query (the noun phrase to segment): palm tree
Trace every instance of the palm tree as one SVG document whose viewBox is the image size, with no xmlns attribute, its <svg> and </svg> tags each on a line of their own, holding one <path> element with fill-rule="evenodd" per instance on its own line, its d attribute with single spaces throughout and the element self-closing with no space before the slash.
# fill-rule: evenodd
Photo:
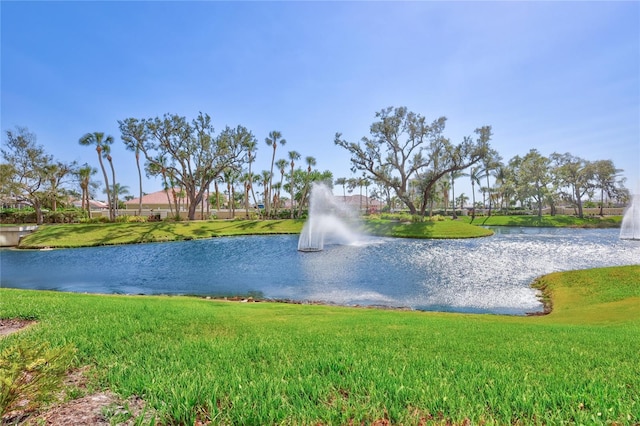
<svg viewBox="0 0 640 426">
<path fill-rule="evenodd" d="M 484 168 L 484 175 L 486 178 L 487 184 L 487 188 L 489 203 L 488 216 L 491 216 L 492 202 L 491 203 L 492 198 L 490 182 L 490 176 L 495 176 L 495 172 L 497 168 L 501 166 L 501 162 L 502 158 L 497 151 L 490 149 L 487 154 L 482 160 Z"/>
<path fill-rule="evenodd" d="M 464 209 L 464 204 L 470 199 L 463 193 L 461 193 L 456 200 L 459 203 L 461 211 Z"/>
<path fill-rule="evenodd" d="M 253 183 L 251 183 L 251 190 L 254 207 L 255 205 L 256 209 L 258 205 L 258 201 L 256 197 Z M 258 182 L 258 186 L 260 183 L 261 175 L 257 173 L 253 173 L 251 177 L 250 176 L 251 182 Z M 260 212 L 260 215 L 262 215 L 262 212 Z"/>
<path fill-rule="evenodd" d="M 273 217 L 277 217 L 280 205 L 280 192 L 282 187 L 282 183 L 280 182 L 275 182 L 272 188 L 274 191 L 273 198 L 272 196 Z"/>
<path fill-rule="evenodd" d="M 120 183 L 116 183 L 112 185 L 112 191 L 113 193 L 116 197 L 116 199 L 119 199 L 119 196 L 125 196 L 129 194 L 129 190 L 128 186 L 122 185 L 118 184 Z"/>
<path fill-rule="evenodd" d="M 240 179 L 243 183 L 244 195 L 245 217 L 245 218 L 249 219 L 249 193 L 251 188 L 250 183 L 251 178 L 250 173 L 246 172 L 248 173 L 241 174 Z"/>
<path fill-rule="evenodd" d="M 98 156 L 100 166 L 102 170 L 105 181 L 105 185 L 107 194 L 107 201 L 110 207 L 111 205 L 111 201 L 108 178 L 102 159 L 102 153 L 105 148 L 111 145 L 114 141 L 113 137 L 109 134 L 105 139 L 104 132 L 95 132 L 93 133 L 88 133 L 79 139 L 79 143 L 84 146 L 95 145 Z M 112 216 L 111 207 L 110 208 L 110 219 L 114 221 L 114 217 Z"/>
<path fill-rule="evenodd" d="M 475 218 L 475 211 L 476 207 L 475 194 L 475 184 L 480 185 L 480 180 L 482 172 L 480 166 L 476 167 L 471 167 L 469 175 L 471 180 L 472 190 L 472 222 Z"/>
<path fill-rule="evenodd" d="M 296 151 L 289 151 L 288 156 L 290 160 L 291 171 L 290 176 L 290 183 L 291 205 L 291 219 L 295 218 L 294 217 L 294 199 L 295 201 L 294 195 L 295 191 L 294 182 L 294 171 L 295 161 L 300 158 L 300 154 Z"/>
<path fill-rule="evenodd" d="M 279 159 L 275 163 L 281 174 L 281 178 L 278 186 L 277 187 L 277 199 L 280 200 L 280 191 L 283 186 L 284 176 L 286 171 L 287 161 L 286 159 Z M 276 215 L 277 213 L 277 206 L 276 208 Z"/>
<path fill-rule="evenodd" d="M 235 182 L 238 178 L 239 174 L 238 170 L 232 167 L 227 167 L 223 172 L 223 176 L 224 180 L 227 184 L 227 189 L 229 196 L 229 207 L 231 211 L 231 218 L 235 218 L 235 195 L 234 188 Z"/>
<path fill-rule="evenodd" d="M 91 218 L 90 197 L 90 182 L 91 176 L 98 172 L 97 170 L 85 163 L 78 171 L 78 176 L 81 189 L 82 193 L 81 200 L 83 211 L 86 207 L 88 215 L 89 220 Z"/>
<path fill-rule="evenodd" d="M 500 200 L 500 209 L 503 209 L 504 204 L 505 200 L 505 185 L 508 179 L 508 171 L 506 166 L 502 164 L 498 166 L 495 172 L 495 177 L 496 195 Z M 508 209 L 508 203 L 507 206 Z"/>
<path fill-rule="evenodd" d="M 310 182 L 310 176 L 312 169 L 312 167 L 316 165 L 316 158 L 310 156 L 305 157 L 305 161 L 307 165 L 307 175 L 306 175 L 304 187 L 299 207 L 298 214 L 299 218 L 302 214 L 302 210 L 309 190 Z"/>
<path fill-rule="evenodd" d="M 444 206 L 444 213 L 446 216 L 448 207 L 449 202 L 449 198 L 450 182 L 448 179 L 444 178 L 439 181 Z M 455 211 L 455 206 L 454 209 Z"/>
<path fill-rule="evenodd" d="M 251 138 L 247 143 L 246 147 L 247 151 L 248 172 L 246 176 L 248 178 L 247 182 L 248 188 L 251 192 L 253 200 L 254 200 L 254 204 L 257 204 L 255 194 L 253 187 L 253 181 L 255 176 L 252 172 L 252 164 L 255 160 L 255 155 L 254 153 L 257 149 L 257 142 L 255 138 Z"/>
<path fill-rule="evenodd" d="M 221 182 L 223 178 L 221 176 L 217 176 L 213 181 L 214 185 L 216 204 L 216 210 L 219 211 L 221 210 L 220 203 L 220 196 L 219 187 L 218 183 Z"/>
<path fill-rule="evenodd" d="M 282 133 L 276 130 L 274 130 L 269 133 L 269 136 L 265 140 L 267 145 L 273 148 L 270 172 L 268 184 L 265 190 L 265 207 L 266 215 L 269 216 L 270 212 L 270 206 L 269 202 L 271 191 L 274 164 L 275 160 L 275 156 L 278 143 L 283 146 L 286 144 L 286 140 L 282 138 Z"/>
<path fill-rule="evenodd" d="M 109 162 L 112 173 L 112 183 L 113 193 L 112 198 L 113 206 L 110 207 L 110 211 L 113 215 L 111 220 L 115 220 L 118 207 L 118 193 L 116 189 L 116 185 L 117 185 L 115 176 L 115 172 L 113 164 L 112 157 L 110 153 L 111 147 L 107 144 L 103 149 L 103 155 Z"/>
<path fill-rule="evenodd" d="M 143 195 L 142 180 L 142 176 L 140 164 L 140 149 L 147 139 L 147 134 L 144 120 L 140 121 L 137 119 L 129 118 L 123 121 L 118 121 L 119 126 L 122 134 L 122 139 L 124 142 L 127 149 L 135 152 L 136 163 L 139 180 L 139 198 L 138 215 L 142 215 L 142 199 Z"/>
<path fill-rule="evenodd" d="M 452 171 L 451 174 L 451 183 L 452 197 L 451 197 L 454 202 L 452 218 L 455 219 L 457 218 L 456 210 L 455 205 L 456 198 L 455 195 L 455 180 L 460 177 L 467 176 L 469 175 L 464 173 L 460 170 L 456 170 L 458 171 Z"/>
</svg>

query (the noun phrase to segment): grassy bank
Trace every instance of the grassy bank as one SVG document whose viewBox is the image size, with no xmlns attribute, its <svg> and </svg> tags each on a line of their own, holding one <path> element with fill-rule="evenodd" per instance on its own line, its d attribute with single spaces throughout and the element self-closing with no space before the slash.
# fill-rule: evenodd
<svg viewBox="0 0 640 426">
<path fill-rule="evenodd" d="M 535 227 L 565 227 L 588 228 L 619 228 L 622 220 L 622 216 L 596 217 L 587 217 L 581 218 L 573 216 L 561 215 L 552 216 L 544 214 L 541 218 L 536 215 L 515 215 L 513 216 L 477 216 L 474 220 L 469 216 L 460 217 L 460 220 L 474 225 L 483 226 L 512 226 Z"/>
<path fill-rule="evenodd" d="M 20 248 L 71 248 L 75 247 L 187 240 L 225 236 L 276 234 L 296 234 L 301 232 L 305 220 L 280 220 L 254 221 L 208 221 L 90 224 L 66 224 L 42 226 L 35 232 L 23 238 L 20 243 Z M 421 238 L 464 238 L 491 235 L 491 231 L 458 221 L 425 222 L 404 225 L 397 222 L 374 221 L 365 223 L 366 231 L 379 235 Z"/>
<path fill-rule="evenodd" d="M 640 311 L 636 308 L 640 302 L 640 265 L 556 274 L 544 277 L 539 283 L 554 305 L 551 315 L 532 317 L 450 314 L 266 303 L 240 303 L 181 297 L 104 296 L 0 289 L 0 317 L 37 318 L 38 324 L 21 333 L 0 339 L 0 350 L 19 341 L 29 345 L 48 340 L 54 346 L 70 344 L 77 348 L 76 365 L 93 365 L 94 386 L 110 389 L 125 397 L 138 394 L 169 424 L 193 424 L 197 420 L 226 424 L 368 424 L 383 418 L 393 424 L 446 423 L 461 424 L 468 419 L 474 424 L 633 424 L 640 421 Z"/>
<path fill-rule="evenodd" d="M 494 234 L 490 230 L 461 221 L 445 219 L 447 220 L 405 223 L 382 220 L 369 220 L 365 222 L 365 227 L 366 231 L 374 235 L 395 237 L 444 239 L 449 238 L 471 238 L 488 236 Z"/>
<path fill-rule="evenodd" d="M 41 226 L 37 231 L 23 238 L 20 243 L 20 248 L 41 248 L 45 247 L 60 248 L 156 242 L 176 241 L 238 235 L 291 234 L 300 233 L 304 220 L 248 221 L 196 221 L 174 222 L 122 223 L 90 224 L 66 224 Z"/>
</svg>

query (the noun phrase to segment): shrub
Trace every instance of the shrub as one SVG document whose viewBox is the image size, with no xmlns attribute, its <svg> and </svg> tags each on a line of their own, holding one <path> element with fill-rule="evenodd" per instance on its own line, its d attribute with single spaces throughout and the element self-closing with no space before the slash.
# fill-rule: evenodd
<svg viewBox="0 0 640 426">
<path fill-rule="evenodd" d="M 99 217 L 86 218 L 81 220 L 81 223 L 87 223 L 91 224 L 98 223 L 109 223 L 110 221 L 108 217 L 104 216 L 97 216 Z"/>
<path fill-rule="evenodd" d="M 43 218 L 43 223 L 72 223 L 81 221 L 86 216 L 86 212 L 77 208 L 68 208 L 54 211 L 42 210 Z M 37 219 L 35 211 L 31 206 L 26 208 L 18 209 L 4 209 L 0 210 L 0 223 L 9 224 L 37 223 Z"/>
<path fill-rule="evenodd" d="M 116 216 L 116 222 L 119 223 L 145 223 L 148 221 L 148 217 L 144 216 L 137 216 L 124 215 L 120 216 Z"/>
<path fill-rule="evenodd" d="M 32 411 L 53 398 L 56 391 L 60 388 L 62 380 L 70 366 L 76 349 L 69 345 L 57 348 L 50 348 L 47 342 L 30 348 L 23 342 L 6 348 L 0 356 L 0 418 L 9 412 L 17 410 Z"/>
</svg>

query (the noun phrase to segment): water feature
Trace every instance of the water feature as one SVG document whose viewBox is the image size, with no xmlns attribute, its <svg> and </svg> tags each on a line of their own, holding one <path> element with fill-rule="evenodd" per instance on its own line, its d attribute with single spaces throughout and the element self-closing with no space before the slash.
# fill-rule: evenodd
<svg viewBox="0 0 640 426">
<path fill-rule="evenodd" d="M 365 241 L 365 237 L 359 230 L 360 226 L 357 215 L 349 206 L 336 200 L 331 190 L 327 185 L 320 183 L 313 183 L 310 195 L 310 205 L 308 218 L 303 227 L 298 242 L 298 251 L 322 251 L 325 244 L 353 245 Z"/>
<path fill-rule="evenodd" d="M 531 283 L 537 276 L 556 271 L 618 265 L 638 264 L 640 245 L 633 241 L 619 239 L 619 229 L 500 228 L 493 237 L 459 240 L 430 240 L 383 238 L 356 245 L 325 245 L 323 251 L 308 253 L 297 251 L 298 235 L 247 236 L 164 243 L 40 251 L 0 249 L 0 287 L 96 293 L 195 295 L 204 296 L 251 296 L 268 299 L 287 299 L 304 302 L 313 301 L 344 305 L 379 305 L 424 310 L 510 314 L 520 315 L 543 310 Z"/>
<path fill-rule="evenodd" d="M 632 197 L 631 205 L 626 209 L 622 222 L 620 232 L 620 238 L 623 239 L 640 240 L 640 195 L 637 194 Z"/>
</svg>

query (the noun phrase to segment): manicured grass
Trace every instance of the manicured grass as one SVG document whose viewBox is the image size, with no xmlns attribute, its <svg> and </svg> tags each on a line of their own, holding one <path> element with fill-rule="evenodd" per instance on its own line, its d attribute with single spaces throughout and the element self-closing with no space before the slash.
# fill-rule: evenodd
<svg viewBox="0 0 640 426">
<path fill-rule="evenodd" d="M 124 223 L 90 224 L 66 224 L 42 226 L 35 232 L 24 237 L 20 243 L 20 248 L 41 248 L 45 247 L 60 248 L 71 248 L 75 247 L 172 241 L 186 240 L 226 236 L 254 234 L 295 234 L 301 232 L 304 220 L 273 220 L 267 221 L 247 220 L 245 221 L 200 221 L 178 222 Z"/>
<path fill-rule="evenodd" d="M 477 216 L 474 220 L 469 216 L 460 217 L 460 220 L 479 226 L 512 226 L 535 227 L 568 227 L 591 228 L 619 228 L 622 220 L 622 216 L 611 216 L 603 218 L 597 217 L 589 217 L 579 218 L 574 216 L 560 215 L 552 216 L 548 215 L 544 215 L 540 218 L 536 215 L 497 216 Z"/>
<path fill-rule="evenodd" d="M 35 232 L 23 238 L 20 243 L 19 248 L 67 248 L 106 245 L 185 240 L 226 236 L 254 234 L 296 234 L 301 232 L 305 220 L 273 220 L 261 221 L 240 220 L 236 221 L 209 221 L 130 223 L 88 224 L 66 224 L 42 226 Z M 446 221 L 416 223 L 404 225 L 397 222 L 378 221 L 365 222 L 366 231 L 378 235 L 420 238 L 464 238 L 491 235 L 492 231 L 457 221 L 445 220 Z"/>
<path fill-rule="evenodd" d="M 93 365 L 94 386 L 111 389 L 124 397 L 139 395 L 157 410 L 164 424 L 193 424 L 197 420 L 221 424 L 370 424 L 382 418 L 393 424 L 462 424 L 467 420 L 474 424 L 634 424 L 640 421 L 640 285 L 640 265 L 554 274 L 539 280 L 554 305 L 551 315 L 531 317 L 429 313 L 325 306 L 227 302 L 183 297 L 108 296 L 0 289 L 0 317 L 36 318 L 39 322 L 25 331 L 0 340 L 0 350 L 19 340 L 31 345 L 48 340 L 53 347 L 71 344 L 77 348 L 77 365 Z"/>
<path fill-rule="evenodd" d="M 365 228 L 367 232 L 375 235 L 395 237 L 420 238 L 446 239 L 459 238 L 469 238 L 489 236 L 494 233 L 490 230 L 486 229 L 479 226 L 471 225 L 462 221 L 452 220 L 429 221 L 410 223 L 404 223 L 378 219 L 365 221 Z"/>
</svg>

